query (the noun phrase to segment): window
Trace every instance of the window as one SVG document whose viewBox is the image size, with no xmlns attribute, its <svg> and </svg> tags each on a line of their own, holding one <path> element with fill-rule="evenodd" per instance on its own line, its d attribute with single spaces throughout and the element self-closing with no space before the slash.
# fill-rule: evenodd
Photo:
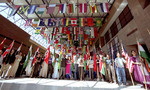
<svg viewBox="0 0 150 90">
<path fill-rule="evenodd" d="M 106 44 L 110 39 L 108 30 L 105 35 Z"/>
</svg>

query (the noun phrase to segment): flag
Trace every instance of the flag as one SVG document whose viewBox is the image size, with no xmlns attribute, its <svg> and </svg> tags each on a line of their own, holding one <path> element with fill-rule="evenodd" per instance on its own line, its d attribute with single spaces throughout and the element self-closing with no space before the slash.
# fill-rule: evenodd
<svg viewBox="0 0 150 90">
<path fill-rule="evenodd" d="M 91 38 L 95 38 L 94 33 L 94 29 L 95 28 L 91 27 Z"/>
<path fill-rule="evenodd" d="M 65 13 L 66 9 L 66 4 L 60 4 L 59 7 L 59 12 L 61 13 Z"/>
<path fill-rule="evenodd" d="M 31 5 L 28 11 L 28 14 L 33 14 L 35 11 L 37 7 L 37 5 Z"/>
<path fill-rule="evenodd" d="M 108 3 L 100 3 L 100 5 L 102 12 L 108 13 L 109 12 Z"/>
<path fill-rule="evenodd" d="M 58 28 L 56 28 L 58 27 L 54 28 L 54 33 L 51 35 L 56 36 Z"/>
<path fill-rule="evenodd" d="M 35 52 L 33 59 L 32 65 L 34 65 L 35 61 L 36 61 L 36 57 L 39 52 L 39 46 L 38 46 Z"/>
<path fill-rule="evenodd" d="M 23 68 L 25 68 L 28 64 L 28 60 L 29 62 L 30 57 L 32 54 L 32 45 L 31 45 L 27 54 L 26 59 L 24 63 Z"/>
<path fill-rule="evenodd" d="M 45 26 L 45 20 L 47 19 L 40 19 L 39 27 L 40 26 Z"/>
<path fill-rule="evenodd" d="M 49 19 L 48 20 L 48 26 L 53 26 L 53 20 L 55 19 L 51 18 Z"/>
<path fill-rule="evenodd" d="M 84 70 L 88 69 L 87 68 L 87 66 L 85 65 L 87 65 L 86 52 L 86 48 L 85 50 L 86 46 L 83 46 L 83 51 L 84 63 Z"/>
<path fill-rule="evenodd" d="M 40 7 L 38 9 L 37 14 L 43 14 L 46 8 L 46 5 L 40 5 Z"/>
<path fill-rule="evenodd" d="M 94 62 L 93 67 L 94 71 L 97 72 L 97 68 L 96 55 L 96 51 L 94 46 L 93 53 L 93 58 Z"/>
<path fill-rule="evenodd" d="M 52 61 L 52 65 L 54 68 L 54 64 L 55 56 L 55 46 L 54 48 Z"/>
<path fill-rule="evenodd" d="M 59 33 L 63 34 L 64 32 L 65 27 L 64 29 L 64 27 L 60 27 L 59 29 Z"/>
<path fill-rule="evenodd" d="M 16 56 L 21 49 L 22 45 L 22 44 L 21 42 L 21 44 L 17 50 L 15 54 Z"/>
<path fill-rule="evenodd" d="M 63 24 L 64 26 L 68 26 L 69 20 L 69 18 L 63 18 Z"/>
<path fill-rule="evenodd" d="M 89 45 L 88 47 L 87 45 L 87 59 L 91 58 L 90 57 Z"/>
<path fill-rule="evenodd" d="M 85 34 L 91 35 L 89 34 L 91 34 L 90 29 L 91 31 L 91 27 L 85 27 Z"/>
<path fill-rule="evenodd" d="M 0 50 L 2 50 L 4 45 L 4 43 L 6 39 L 5 37 L 2 42 L 0 44 Z"/>
<path fill-rule="evenodd" d="M 47 48 L 44 61 L 47 63 L 45 64 L 48 64 L 50 53 L 50 44 L 48 48 Z"/>
<path fill-rule="evenodd" d="M 32 27 L 33 25 L 33 27 L 37 27 L 39 24 L 39 19 L 33 19 Z"/>
<path fill-rule="evenodd" d="M 142 58 L 144 58 L 145 65 L 149 73 L 150 73 L 150 59 L 148 55 L 146 53 L 144 49 L 141 44 L 137 41 L 138 46 L 138 50 L 139 54 Z"/>
<path fill-rule="evenodd" d="M 71 18 L 71 26 L 76 26 L 77 24 L 77 18 Z"/>
<path fill-rule="evenodd" d="M 94 27 L 94 37 L 97 37 L 97 27 Z"/>
<path fill-rule="evenodd" d="M 85 25 L 85 18 L 79 18 L 79 25 L 80 27 L 84 27 Z"/>
<path fill-rule="evenodd" d="M 59 62 L 58 69 L 62 68 L 61 67 L 61 58 L 63 50 L 63 45 L 61 45 L 61 49 L 59 57 L 59 61 L 57 62 Z"/>
<path fill-rule="evenodd" d="M 87 18 L 87 25 L 89 26 L 93 26 L 93 18 Z"/>
<path fill-rule="evenodd" d="M 74 28 L 75 40 L 77 40 L 77 27 L 74 27 Z"/>
<path fill-rule="evenodd" d="M 79 4 L 80 12 L 81 13 L 87 13 L 87 3 L 81 3 Z"/>
<path fill-rule="evenodd" d="M 66 27 L 66 31 L 65 34 L 70 34 L 70 27 Z"/>
<path fill-rule="evenodd" d="M 84 28 L 80 27 L 79 30 L 79 34 L 83 34 Z"/>
<path fill-rule="evenodd" d="M 25 26 L 30 26 L 30 25 L 32 21 L 32 19 L 27 19 L 29 20 L 26 20 Z"/>
<path fill-rule="evenodd" d="M 14 44 L 14 39 L 13 41 L 10 45 L 5 51 L 3 54 L 3 58 L 9 53 L 12 48 Z"/>
<path fill-rule="evenodd" d="M 69 13 L 75 13 L 75 3 L 71 4 L 69 4 Z"/>
<path fill-rule="evenodd" d="M 16 14 L 20 7 L 20 5 L 16 5 L 18 6 L 13 7 L 9 15 L 10 16 L 14 16 Z"/>
<path fill-rule="evenodd" d="M 123 43 L 122 45 L 122 41 L 121 44 L 122 56 L 125 57 L 127 64 L 126 63 L 126 68 L 128 68 L 130 73 L 132 73 L 133 69 L 133 62 L 130 58 L 126 50 L 125 49 Z"/>
<path fill-rule="evenodd" d="M 56 18 L 55 21 L 55 26 L 59 26 L 60 24 L 60 18 Z"/>
<path fill-rule="evenodd" d="M 100 57 L 100 61 L 99 68 L 99 72 L 100 72 L 104 75 L 105 75 L 105 71 L 104 64 L 103 65 L 104 59 L 103 54 L 101 50 L 101 47 L 100 49 L 101 54 Z"/>
<path fill-rule="evenodd" d="M 21 8 L 18 13 L 19 14 L 24 14 L 27 10 L 29 6 L 30 5 L 23 5 L 25 6 L 21 6 Z"/>
<path fill-rule="evenodd" d="M 102 25 L 101 19 L 99 18 L 97 18 L 96 21 L 96 26 L 97 26 L 101 27 Z"/>
<path fill-rule="evenodd" d="M 86 34 L 84 34 L 84 40 L 88 40 L 88 35 Z"/>
<path fill-rule="evenodd" d="M 47 14 L 53 14 L 54 10 L 55 10 L 56 4 L 50 4 L 47 10 Z"/>
<path fill-rule="evenodd" d="M 41 28 L 39 27 L 37 27 L 35 31 L 35 34 L 40 34 Z"/>
<path fill-rule="evenodd" d="M 97 10 L 96 3 L 90 3 L 90 7 L 91 13 L 97 13 Z"/>
</svg>

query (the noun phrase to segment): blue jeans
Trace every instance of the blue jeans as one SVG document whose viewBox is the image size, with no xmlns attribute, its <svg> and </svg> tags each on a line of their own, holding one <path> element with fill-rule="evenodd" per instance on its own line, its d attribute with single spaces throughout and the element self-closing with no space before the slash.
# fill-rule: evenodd
<svg viewBox="0 0 150 90">
<path fill-rule="evenodd" d="M 123 82 L 124 85 L 126 85 L 126 76 L 124 67 L 122 68 L 117 67 L 117 75 L 118 83 L 120 86 Z"/>
<path fill-rule="evenodd" d="M 75 64 L 75 68 L 74 77 L 76 81 L 79 77 L 78 74 L 78 64 Z"/>
</svg>

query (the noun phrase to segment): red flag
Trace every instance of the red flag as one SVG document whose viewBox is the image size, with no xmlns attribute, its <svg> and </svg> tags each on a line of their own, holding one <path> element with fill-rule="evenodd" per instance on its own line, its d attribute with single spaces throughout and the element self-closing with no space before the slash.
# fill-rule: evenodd
<svg viewBox="0 0 150 90">
<path fill-rule="evenodd" d="M 35 53 L 34 58 L 32 64 L 32 66 L 35 62 L 36 58 L 36 56 L 39 52 L 39 46 L 38 46 Z"/>
<path fill-rule="evenodd" d="M 71 18 L 71 26 L 76 26 L 77 24 L 77 18 Z"/>
<path fill-rule="evenodd" d="M 5 37 L 4 40 L 1 42 L 0 46 L 0 50 L 2 50 L 4 45 L 4 43 L 6 39 Z"/>
<path fill-rule="evenodd" d="M 66 27 L 66 31 L 65 34 L 70 34 L 70 27 Z"/>
<path fill-rule="evenodd" d="M 86 34 L 84 34 L 84 40 L 88 40 L 88 35 Z"/>
<path fill-rule="evenodd" d="M 94 62 L 93 66 L 95 67 L 93 68 L 95 72 L 97 71 L 97 67 L 96 56 L 96 51 L 94 47 L 93 53 L 94 57 L 93 58 Z"/>
<path fill-rule="evenodd" d="M 89 47 L 90 46 L 87 46 L 87 58 L 88 60 L 90 56 Z"/>
<path fill-rule="evenodd" d="M 46 53 L 44 61 L 48 64 L 50 53 L 50 46 L 49 46 L 46 51 Z"/>
<path fill-rule="evenodd" d="M 93 26 L 93 18 L 87 18 L 87 25 L 89 26 Z"/>
<path fill-rule="evenodd" d="M 9 53 L 12 48 L 14 44 L 14 39 L 13 41 L 10 45 L 5 51 L 3 54 L 3 58 Z"/>
<path fill-rule="evenodd" d="M 95 38 L 97 35 L 97 29 L 98 28 L 94 27 L 94 34 Z"/>
<path fill-rule="evenodd" d="M 55 36 L 57 33 L 58 28 L 56 27 L 54 31 L 54 34 L 51 35 Z"/>
</svg>

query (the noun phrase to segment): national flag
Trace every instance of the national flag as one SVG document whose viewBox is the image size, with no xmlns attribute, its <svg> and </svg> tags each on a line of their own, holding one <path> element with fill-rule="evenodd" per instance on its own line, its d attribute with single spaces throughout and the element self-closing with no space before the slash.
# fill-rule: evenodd
<svg viewBox="0 0 150 90">
<path fill-rule="evenodd" d="M 87 3 L 81 3 L 79 4 L 80 6 L 79 5 L 80 10 L 80 13 L 87 13 Z"/>
<path fill-rule="evenodd" d="M 90 7 L 91 13 L 97 13 L 97 10 L 96 3 L 90 3 Z"/>
<path fill-rule="evenodd" d="M 84 28 L 80 27 L 79 28 L 79 34 L 83 34 Z"/>
<path fill-rule="evenodd" d="M 66 31 L 65 34 L 70 34 L 70 27 L 66 27 Z"/>
<path fill-rule="evenodd" d="M 83 51 L 84 63 L 84 70 L 88 69 L 87 68 L 86 64 L 87 66 L 87 64 L 86 51 L 86 46 L 83 46 Z"/>
<path fill-rule="evenodd" d="M 89 26 L 93 26 L 93 18 L 87 18 L 87 25 Z"/>
<path fill-rule="evenodd" d="M 18 6 L 13 7 L 9 15 L 10 16 L 14 16 L 16 14 L 20 7 L 20 5 L 16 5 Z"/>
<path fill-rule="evenodd" d="M 47 14 L 53 14 L 54 10 L 55 10 L 56 4 L 50 4 L 47 10 Z"/>
<path fill-rule="evenodd" d="M 75 13 L 75 3 L 71 4 L 69 4 L 69 13 Z"/>
<path fill-rule="evenodd" d="M 89 34 L 91 34 L 90 29 L 91 31 L 91 27 L 85 27 L 85 34 L 91 35 Z"/>
<path fill-rule="evenodd" d="M 90 55 L 89 46 L 87 44 L 87 58 L 89 61 Z"/>
<path fill-rule="evenodd" d="M 79 18 L 79 25 L 80 27 L 84 27 L 85 25 L 85 18 Z"/>
<path fill-rule="evenodd" d="M 40 5 L 40 7 L 38 9 L 37 14 L 43 14 L 46 8 L 46 5 Z"/>
<path fill-rule="evenodd" d="M 55 47 L 54 45 L 53 55 L 52 62 L 52 66 L 54 67 L 55 55 Z"/>
<path fill-rule="evenodd" d="M 4 38 L 2 42 L 0 44 L 0 50 L 2 50 L 4 45 L 4 43 L 6 40 L 6 38 Z"/>
<path fill-rule="evenodd" d="M 64 26 L 68 26 L 69 20 L 69 18 L 63 18 L 63 24 Z"/>
<path fill-rule="evenodd" d="M 96 51 L 94 46 L 93 53 L 93 58 L 94 62 L 93 67 L 94 71 L 97 72 L 97 68 L 96 55 Z"/>
<path fill-rule="evenodd" d="M 97 37 L 97 27 L 94 27 L 94 37 Z"/>
<path fill-rule="evenodd" d="M 3 54 L 3 58 L 9 53 L 12 48 L 14 44 L 14 39 L 13 41 L 10 45 L 5 51 Z"/>
<path fill-rule="evenodd" d="M 71 26 L 76 26 L 77 24 L 77 18 L 71 18 Z"/>
<path fill-rule="evenodd" d="M 16 56 L 21 49 L 22 45 L 22 44 L 21 42 L 21 44 L 17 50 L 15 54 Z"/>
<path fill-rule="evenodd" d="M 95 28 L 91 27 L 91 38 L 95 38 L 94 33 L 94 29 Z"/>
<path fill-rule="evenodd" d="M 41 28 L 39 27 L 37 27 L 35 31 L 35 34 L 40 34 Z"/>
<path fill-rule="evenodd" d="M 77 27 L 74 27 L 74 28 L 75 40 L 77 40 Z"/>
<path fill-rule="evenodd" d="M 102 25 L 101 19 L 99 18 L 97 18 L 96 21 L 96 26 L 97 26 L 101 27 Z"/>
<path fill-rule="evenodd" d="M 48 25 L 46 26 L 53 26 L 53 20 L 55 19 L 51 18 L 49 19 L 48 20 Z"/>
<path fill-rule="evenodd" d="M 65 30 L 64 31 L 65 27 L 60 27 L 59 29 L 59 33 L 63 34 Z"/>
<path fill-rule="evenodd" d="M 33 19 L 32 25 L 33 27 L 37 27 L 39 24 L 39 19 Z"/>
<path fill-rule="evenodd" d="M 30 26 L 30 25 L 32 21 L 32 19 L 27 19 L 29 20 L 26 20 L 25 26 Z"/>
<path fill-rule="evenodd" d="M 102 12 L 108 13 L 109 12 L 108 3 L 100 3 L 100 5 Z"/>
<path fill-rule="evenodd" d="M 34 65 L 36 60 L 36 56 L 38 55 L 39 51 L 39 46 L 38 46 L 35 52 L 33 59 L 32 65 Z"/>
<path fill-rule="evenodd" d="M 59 12 L 61 13 L 65 13 L 66 9 L 66 4 L 60 4 L 59 7 Z"/>
<path fill-rule="evenodd" d="M 27 54 L 25 62 L 23 66 L 24 69 L 28 64 L 28 60 L 29 62 L 30 57 L 32 54 L 32 45 L 31 45 Z"/>
<path fill-rule="evenodd" d="M 56 36 L 58 28 L 56 28 L 58 27 L 54 28 L 54 33 L 51 35 Z"/>
<path fill-rule="evenodd" d="M 47 48 L 44 61 L 47 63 L 45 64 L 48 64 L 50 53 L 50 44 L 48 48 Z"/>
<path fill-rule="evenodd" d="M 45 26 L 45 20 L 47 19 L 40 19 L 39 27 L 40 26 Z"/>
<path fill-rule="evenodd" d="M 21 8 L 18 13 L 19 14 L 24 14 L 27 10 L 29 6 L 30 5 L 23 5 L 25 6 L 21 6 Z"/>
<path fill-rule="evenodd" d="M 103 54 L 100 47 L 101 56 L 100 54 L 100 61 L 99 68 L 99 72 L 101 72 L 104 76 L 105 74 L 104 62 L 103 64 L 104 60 Z"/>
<path fill-rule="evenodd" d="M 31 5 L 28 11 L 28 14 L 33 14 L 35 11 L 37 7 L 37 5 Z"/>
<path fill-rule="evenodd" d="M 55 26 L 60 26 L 60 20 L 61 22 L 60 18 L 56 18 L 55 21 Z"/>
<path fill-rule="evenodd" d="M 124 45 L 123 45 L 121 41 L 122 56 L 125 57 L 127 64 L 126 63 L 126 68 L 128 68 L 130 73 L 132 73 L 133 69 L 133 62 L 130 58 L 126 50 L 125 49 Z"/>
<path fill-rule="evenodd" d="M 143 59 L 144 58 L 145 65 L 149 73 L 150 73 L 150 59 L 148 55 L 146 53 L 144 49 L 140 43 L 138 42 L 140 41 L 137 41 L 138 47 L 139 57 L 140 55 Z"/>
<path fill-rule="evenodd" d="M 84 34 L 84 40 L 88 40 L 88 35 L 86 34 Z"/>
</svg>

